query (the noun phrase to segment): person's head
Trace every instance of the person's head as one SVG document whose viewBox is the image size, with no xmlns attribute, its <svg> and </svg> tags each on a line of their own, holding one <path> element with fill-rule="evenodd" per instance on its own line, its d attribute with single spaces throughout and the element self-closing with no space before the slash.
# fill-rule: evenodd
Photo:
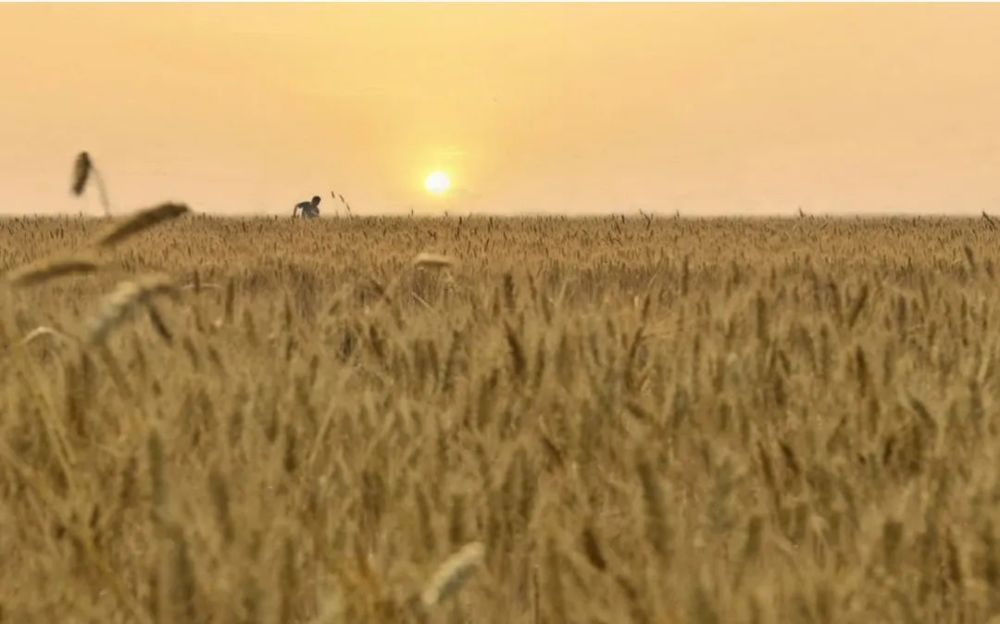
<svg viewBox="0 0 1000 624">
<path fill-rule="evenodd" d="M 312 204 L 315 206 L 319 204 L 321 200 L 320 196 L 313 196 L 312 199 Z"/>
</svg>

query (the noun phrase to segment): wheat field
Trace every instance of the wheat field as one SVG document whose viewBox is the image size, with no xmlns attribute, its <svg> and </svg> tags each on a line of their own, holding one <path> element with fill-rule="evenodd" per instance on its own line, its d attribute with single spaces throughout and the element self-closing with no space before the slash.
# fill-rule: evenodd
<svg viewBox="0 0 1000 624">
<path fill-rule="evenodd" d="M 1000 266 L 1000 232 L 984 219 L 888 219 L 459 218 L 229 219 L 206 217 L 169 204 L 131 219 L 17 218 L 0 222 L 0 270 L 5 271 L 0 345 L 0 623 L 375 623 L 406 622 L 547 624 L 900 623 L 1000 623 Z"/>
</svg>

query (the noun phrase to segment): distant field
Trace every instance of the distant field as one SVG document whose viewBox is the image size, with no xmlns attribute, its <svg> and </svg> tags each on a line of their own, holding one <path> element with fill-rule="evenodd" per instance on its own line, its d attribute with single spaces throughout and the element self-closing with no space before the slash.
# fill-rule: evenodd
<svg viewBox="0 0 1000 624">
<path fill-rule="evenodd" d="M 185 215 L 100 248 L 89 245 L 112 226 L 97 219 L 0 220 L 0 271 L 7 271 L 0 329 L 0 622 L 523 623 L 1000 623 L 1000 232 L 988 220 L 883 220 L 465 219 L 222 219 Z M 418 253 L 448 255 L 452 265 L 432 257 L 414 265 Z M 36 273 L 14 270 L 35 261 Z"/>
</svg>

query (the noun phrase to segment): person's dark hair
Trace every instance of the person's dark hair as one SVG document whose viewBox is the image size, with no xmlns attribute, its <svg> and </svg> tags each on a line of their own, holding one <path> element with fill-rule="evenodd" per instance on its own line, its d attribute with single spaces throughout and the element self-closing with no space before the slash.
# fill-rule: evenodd
<svg viewBox="0 0 1000 624">
<path fill-rule="evenodd" d="M 316 204 L 320 203 L 321 199 L 320 196 L 313 196 L 312 201 L 312 203 Z"/>
</svg>

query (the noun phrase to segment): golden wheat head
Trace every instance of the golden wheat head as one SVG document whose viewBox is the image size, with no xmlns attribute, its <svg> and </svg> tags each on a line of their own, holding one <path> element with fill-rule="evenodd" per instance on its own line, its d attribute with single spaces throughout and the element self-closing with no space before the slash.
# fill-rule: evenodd
<svg viewBox="0 0 1000 624">
<path fill-rule="evenodd" d="M 47 258 L 11 271 L 6 278 L 10 285 L 16 287 L 34 286 L 61 277 L 92 273 L 98 270 L 100 266 L 94 259 L 88 256 L 68 256 Z"/>
<path fill-rule="evenodd" d="M 126 220 L 115 226 L 97 241 L 98 246 L 107 247 L 117 244 L 135 235 L 169 220 L 176 218 L 190 211 L 187 205 L 175 203 L 165 203 L 160 205 L 147 209 L 138 212 Z"/>
<path fill-rule="evenodd" d="M 28 345 L 44 337 L 52 337 L 67 342 L 71 342 L 76 339 L 68 334 L 55 328 L 46 326 L 39 326 L 32 330 L 21 339 L 20 345 Z"/>
<path fill-rule="evenodd" d="M 413 259 L 413 266 L 423 268 L 432 268 L 436 269 L 453 267 L 456 263 L 452 258 L 444 255 L 429 253 L 420 253 Z"/>
<path fill-rule="evenodd" d="M 83 151 L 77 157 L 74 164 L 72 187 L 72 192 L 77 196 L 81 195 L 85 188 L 92 169 L 92 162 L 87 152 Z"/>
<path fill-rule="evenodd" d="M 113 292 L 101 301 L 98 311 L 89 321 L 88 341 L 92 344 L 99 344 L 104 342 L 109 334 L 120 325 L 138 306 L 149 305 L 157 297 L 166 295 L 175 296 L 177 292 L 176 284 L 169 276 L 158 274 L 149 274 L 132 281 L 120 282 Z"/>
<path fill-rule="evenodd" d="M 441 603 L 451 596 L 458 592 L 482 562 L 485 554 L 485 549 L 482 543 L 472 541 L 446 560 L 436 571 L 421 593 L 421 602 L 425 608 L 430 608 Z"/>
</svg>

